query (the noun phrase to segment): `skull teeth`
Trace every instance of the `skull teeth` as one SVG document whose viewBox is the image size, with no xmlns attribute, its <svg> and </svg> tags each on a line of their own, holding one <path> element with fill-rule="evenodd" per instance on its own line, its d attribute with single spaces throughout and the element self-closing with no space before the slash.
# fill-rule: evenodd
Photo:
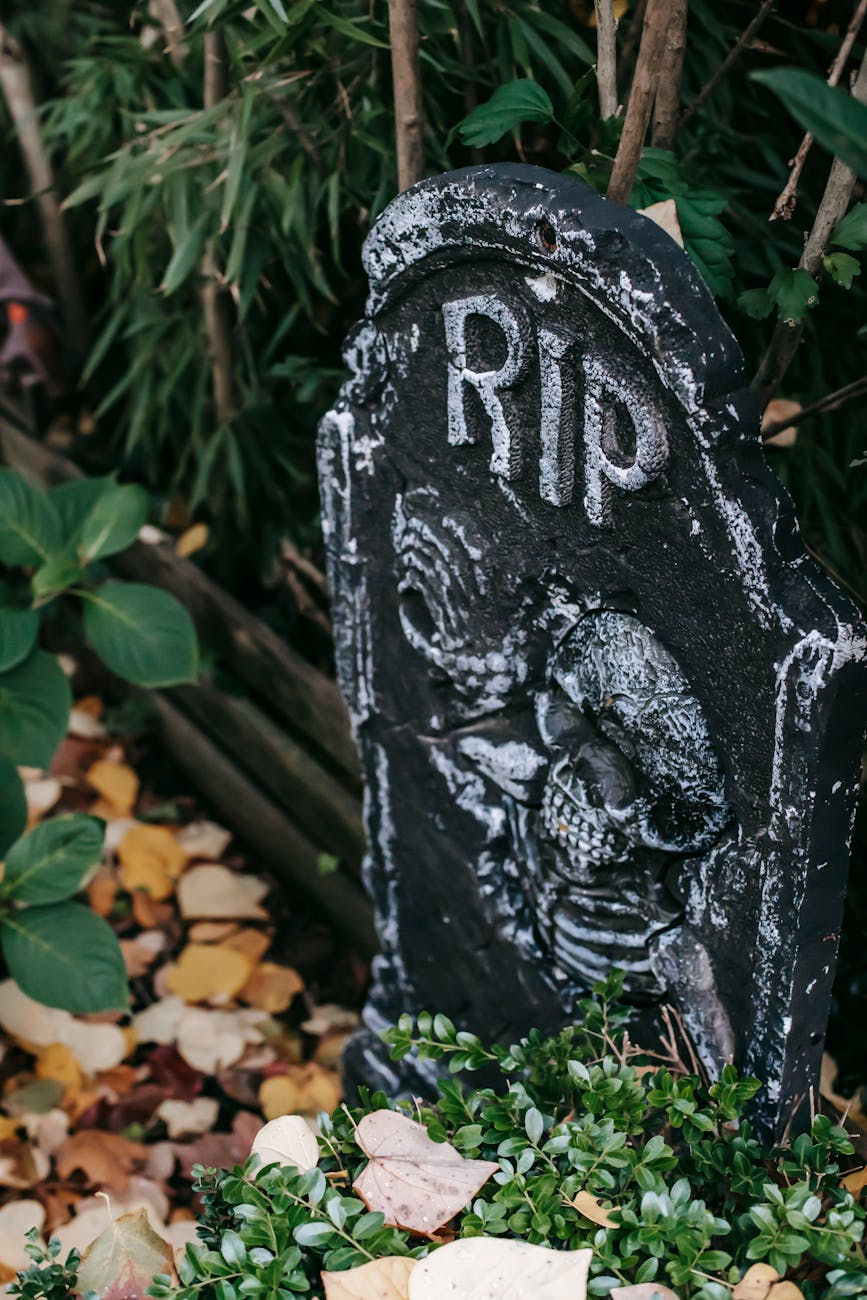
<svg viewBox="0 0 867 1300">
<path fill-rule="evenodd" d="M 619 859 L 621 852 L 619 837 L 613 829 L 603 824 L 604 812 L 578 800 L 558 782 L 552 781 L 543 796 L 542 819 L 546 834 L 563 848 L 571 851 L 591 864 L 607 862 Z"/>
</svg>

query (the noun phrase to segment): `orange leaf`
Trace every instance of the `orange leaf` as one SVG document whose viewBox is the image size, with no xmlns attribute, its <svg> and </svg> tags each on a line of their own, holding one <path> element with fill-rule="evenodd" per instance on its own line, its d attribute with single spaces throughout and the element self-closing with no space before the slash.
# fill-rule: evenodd
<svg viewBox="0 0 867 1300">
<path fill-rule="evenodd" d="M 354 1188 L 372 1211 L 382 1211 L 386 1224 L 430 1236 L 462 1210 L 499 1167 L 495 1162 L 465 1159 L 450 1143 L 434 1143 L 423 1125 L 390 1110 L 380 1110 L 364 1116 L 356 1129 L 356 1141 L 370 1161 L 354 1183 Z"/>
<path fill-rule="evenodd" d="M 226 938 L 221 944 L 222 948 L 241 953 L 247 957 L 253 965 L 259 962 L 271 945 L 271 936 L 263 931 L 250 928 L 238 929 Z"/>
<path fill-rule="evenodd" d="M 133 809 L 139 792 L 139 778 L 132 768 L 123 763 L 100 759 L 91 766 L 87 773 L 87 781 L 113 810 L 116 816 L 128 816 Z"/>
<path fill-rule="evenodd" d="M 81 1294 L 91 1293 L 98 1300 L 144 1300 L 156 1273 L 174 1275 L 173 1248 L 150 1227 L 146 1210 L 141 1208 L 119 1216 L 109 1225 L 84 1252 L 78 1272 L 78 1289 Z"/>
<path fill-rule="evenodd" d="M 342 1095 L 338 1074 L 310 1062 L 302 1065 L 289 1066 L 286 1073 L 264 1079 L 259 1089 L 259 1101 L 266 1119 L 271 1120 L 287 1114 L 300 1114 L 314 1116 L 321 1111 L 332 1112 L 338 1105 Z"/>
<path fill-rule="evenodd" d="M 136 824 L 125 833 L 118 847 L 121 880 L 125 889 L 130 892 L 143 891 L 154 901 L 162 901 L 171 895 L 187 861 L 187 854 L 174 835 L 167 827 Z"/>
<path fill-rule="evenodd" d="M 121 1193 L 127 1188 L 131 1171 L 137 1163 L 143 1163 L 148 1153 L 148 1148 L 141 1144 L 114 1133 L 93 1129 L 82 1129 L 67 1139 L 58 1150 L 56 1157 L 58 1173 L 61 1179 L 67 1180 L 77 1171 L 83 1172 L 88 1183 L 99 1187 L 108 1186 Z"/>
<path fill-rule="evenodd" d="M 765 1263 L 752 1264 L 743 1277 L 733 1290 L 733 1300 L 766 1300 L 772 1287 L 779 1281 L 780 1276 L 776 1269 Z"/>
<path fill-rule="evenodd" d="M 174 969 L 169 972 L 167 982 L 169 990 L 189 1003 L 201 1002 L 216 998 L 231 999 L 243 988 L 251 974 L 251 961 L 243 954 L 220 946 L 191 943 L 183 950 Z"/>
<path fill-rule="evenodd" d="M 240 999 L 257 1008 L 272 1014 L 279 1014 L 288 1008 L 297 994 L 304 990 L 305 984 L 303 978 L 292 967 L 285 967 L 267 961 L 254 970 L 240 991 Z"/>
<path fill-rule="evenodd" d="M 846 1190 L 856 1197 L 867 1184 L 867 1166 L 852 1171 L 841 1179 L 841 1186 Z"/>
<path fill-rule="evenodd" d="M 610 1216 L 610 1211 L 601 1205 L 599 1200 L 590 1193 L 583 1190 L 577 1193 L 570 1203 L 582 1216 L 594 1223 L 605 1228 L 618 1226 Z M 612 1207 L 613 1210 L 621 1207 Z"/>
</svg>

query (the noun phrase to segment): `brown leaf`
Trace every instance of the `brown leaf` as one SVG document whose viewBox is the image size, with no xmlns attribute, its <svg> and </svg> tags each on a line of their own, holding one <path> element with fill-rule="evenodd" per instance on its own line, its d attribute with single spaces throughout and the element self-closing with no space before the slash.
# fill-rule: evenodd
<svg viewBox="0 0 867 1300">
<path fill-rule="evenodd" d="M 254 970 L 241 989 L 239 994 L 240 1000 L 271 1014 L 278 1014 L 288 1009 L 297 994 L 304 990 L 305 982 L 296 970 L 270 962 L 263 962 Z"/>
<path fill-rule="evenodd" d="M 578 1192 L 572 1200 L 571 1205 L 584 1217 L 596 1224 L 605 1228 L 618 1226 L 610 1216 L 610 1210 L 603 1207 L 599 1200 L 587 1191 L 583 1190 Z M 620 1207 L 610 1207 L 617 1211 Z"/>
<path fill-rule="evenodd" d="M 356 1141 L 370 1161 L 354 1183 L 354 1188 L 372 1211 L 383 1211 L 387 1224 L 430 1236 L 465 1207 L 480 1188 L 499 1169 L 498 1163 L 465 1159 L 450 1143 L 434 1143 L 423 1125 L 390 1110 L 380 1110 L 364 1116 L 356 1129 Z"/>
<path fill-rule="evenodd" d="M 765 408 L 762 418 L 762 431 L 799 413 L 803 409 L 801 403 L 789 399 L 775 398 L 770 401 Z M 775 434 L 765 440 L 768 445 L 774 445 L 785 447 L 794 445 L 797 439 L 797 425 L 788 425 Z"/>
<path fill-rule="evenodd" d="M 776 1269 L 765 1263 L 756 1263 L 749 1268 L 733 1291 L 732 1300 L 766 1300 L 772 1287 L 779 1281 L 780 1276 Z"/>
<path fill-rule="evenodd" d="M 81 1294 L 92 1293 L 100 1300 L 144 1300 L 156 1273 L 174 1275 L 173 1249 L 150 1226 L 146 1210 L 140 1209 L 120 1216 L 110 1224 L 85 1251 L 79 1268 L 78 1287 Z"/>
<path fill-rule="evenodd" d="M 850 1192 L 853 1196 L 857 1197 L 862 1189 L 867 1185 L 867 1166 L 849 1173 L 841 1179 L 841 1186 L 846 1190 Z"/>
<path fill-rule="evenodd" d="M 407 1300 L 409 1276 L 416 1264 L 415 1259 L 398 1256 L 384 1256 L 361 1266 L 339 1272 L 322 1272 L 321 1276 L 325 1291 L 326 1300 Z"/>
<path fill-rule="evenodd" d="M 146 1159 L 147 1149 L 143 1144 L 135 1142 L 116 1133 L 104 1132 L 94 1129 L 82 1129 L 66 1140 L 57 1152 L 57 1168 L 59 1176 L 64 1180 L 69 1178 L 77 1171 L 83 1172 L 88 1183 L 100 1187 L 107 1186 L 120 1193 L 124 1191 L 129 1181 L 130 1174 L 137 1163 L 141 1163 Z"/>
</svg>

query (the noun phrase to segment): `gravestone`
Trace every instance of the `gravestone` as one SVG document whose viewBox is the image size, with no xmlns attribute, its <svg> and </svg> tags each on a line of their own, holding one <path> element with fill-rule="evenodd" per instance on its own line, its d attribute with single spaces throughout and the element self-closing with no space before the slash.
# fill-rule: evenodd
<svg viewBox="0 0 867 1300">
<path fill-rule="evenodd" d="M 803 552 L 789 498 L 765 464 L 740 352 L 688 256 L 652 221 L 596 195 L 579 182 L 534 167 L 472 167 L 422 183 L 393 201 L 377 223 L 363 250 L 370 291 L 366 315 L 345 344 L 350 377 L 320 429 L 319 466 L 341 686 L 349 705 L 366 780 L 367 884 L 374 901 L 382 947 L 364 1022 L 346 1057 L 351 1079 L 388 1088 L 428 1091 L 439 1067 L 390 1062 L 376 1032 L 404 1011 L 440 1010 L 486 1039 L 511 1042 L 534 1024 L 549 1032 L 571 1021 L 577 999 L 612 966 L 624 969 L 629 999 L 649 1010 L 673 1002 L 711 1072 L 729 1058 L 766 1080 L 762 1120 L 781 1124 L 817 1076 L 839 935 L 867 689 L 863 633 L 847 600 Z"/>
</svg>

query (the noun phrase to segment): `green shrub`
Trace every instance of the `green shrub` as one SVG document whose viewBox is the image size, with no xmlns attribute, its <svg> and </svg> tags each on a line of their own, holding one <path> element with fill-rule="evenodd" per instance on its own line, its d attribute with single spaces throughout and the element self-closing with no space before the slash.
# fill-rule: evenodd
<svg viewBox="0 0 867 1300">
<path fill-rule="evenodd" d="M 840 1162 L 854 1152 L 846 1133 L 823 1116 L 785 1148 L 764 1149 L 744 1113 L 761 1085 L 727 1065 L 719 1081 L 707 1083 L 675 1061 L 655 1066 L 624 1035 L 625 1013 L 613 1002 L 622 984 L 613 976 L 580 1006 L 581 1023 L 550 1038 L 534 1031 L 517 1046 L 488 1048 L 441 1016 L 406 1017 L 385 1035 L 397 1058 L 415 1049 L 426 1059 L 447 1061 L 452 1076 L 483 1067 L 503 1074 L 502 1084 L 473 1090 L 462 1077 L 445 1078 L 433 1105 L 393 1101 L 378 1092 L 321 1119 L 319 1166 L 303 1174 L 277 1164 L 260 1171 L 257 1156 L 230 1171 L 197 1169 L 196 1187 L 204 1206 L 199 1245 L 188 1247 L 177 1284 L 158 1278 L 150 1294 L 166 1300 L 239 1300 L 243 1296 L 322 1295 L 320 1272 L 349 1269 L 385 1255 L 423 1256 L 442 1243 L 385 1224 L 383 1213 L 370 1210 L 351 1188 L 367 1160 L 355 1136 L 363 1115 L 389 1108 L 422 1120 L 434 1141 L 450 1141 L 464 1157 L 497 1161 L 500 1167 L 450 1225 L 458 1237 L 496 1236 L 564 1250 L 593 1249 L 589 1294 L 606 1297 L 613 1287 L 643 1282 L 671 1286 L 683 1300 L 729 1300 L 733 1286 L 752 1263 L 762 1260 L 797 1283 L 807 1300 L 834 1300 L 867 1292 L 867 1272 L 863 1251 L 865 1210 L 840 1184 Z M 606 1205 L 612 1227 L 597 1226 L 572 1204 L 580 1191 Z M 35 1300 L 40 1291 L 18 1291 Z"/>
</svg>

